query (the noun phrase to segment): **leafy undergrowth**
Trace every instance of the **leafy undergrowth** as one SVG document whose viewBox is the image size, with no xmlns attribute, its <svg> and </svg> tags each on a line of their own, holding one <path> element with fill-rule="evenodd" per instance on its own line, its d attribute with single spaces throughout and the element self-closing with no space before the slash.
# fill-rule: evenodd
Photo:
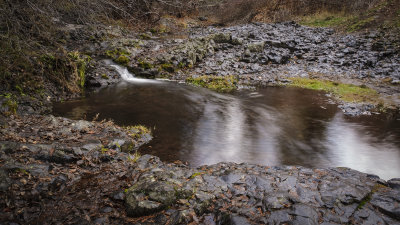
<svg viewBox="0 0 400 225">
<path fill-rule="evenodd" d="M 293 82 L 289 85 L 292 86 L 299 87 L 308 89 L 325 91 L 331 93 L 336 97 L 341 100 L 347 102 L 363 102 L 376 104 L 380 102 L 380 97 L 378 93 L 374 90 L 365 86 L 365 85 L 358 86 L 350 84 L 346 84 L 329 81 L 305 78 L 289 78 Z"/>
<path fill-rule="evenodd" d="M 219 92 L 232 92 L 232 91 L 237 89 L 237 85 L 238 81 L 237 77 L 232 75 L 230 76 L 213 76 L 203 75 L 205 76 L 195 77 L 191 77 L 186 79 L 186 82 L 197 86 L 203 87 Z"/>
</svg>

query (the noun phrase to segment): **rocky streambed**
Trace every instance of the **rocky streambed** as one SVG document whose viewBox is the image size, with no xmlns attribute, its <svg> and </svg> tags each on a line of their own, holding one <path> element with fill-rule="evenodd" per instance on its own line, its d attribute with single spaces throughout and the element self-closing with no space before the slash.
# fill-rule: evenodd
<svg viewBox="0 0 400 225">
<path fill-rule="evenodd" d="M 35 114 L 35 108 L 28 103 L 17 110 L 25 116 L 1 117 L 0 124 L 0 223 L 5 224 L 347 224 L 400 224 L 400 179 L 384 181 L 375 175 L 362 173 L 348 168 L 332 168 L 314 169 L 292 166 L 273 167 L 247 164 L 221 163 L 195 168 L 178 161 L 174 163 L 164 163 L 154 156 L 137 154 L 134 150 L 151 139 L 147 129 L 140 127 L 120 127 L 109 121 L 92 122 Z M 90 53 L 93 57 L 92 66 L 87 75 L 87 87 L 102 87 L 121 81 L 118 72 L 101 61 L 106 57 L 123 64 L 137 76 L 152 78 L 167 78 L 181 80 L 206 74 L 219 76 L 236 75 L 241 86 L 266 85 L 278 85 L 288 83 L 293 76 L 344 81 L 373 87 L 395 107 L 399 106 L 399 41 L 397 36 L 377 32 L 349 35 L 339 35 L 329 29 L 303 27 L 291 22 L 275 24 L 252 24 L 226 28 L 191 28 L 188 39 L 164 39 L 149 35 L 126 34 L 115 39 L 83 42 L 80 50 Z M 351 105 L 342 103 L 345 111 L 350 107 L 353 115 L 357 115 L 371 108 L 368 103 Z M 79 31 L 85 27 L 71 26 L 68 31 L 72 37 L 84 39 L 87 32 Z"/>
</svg>

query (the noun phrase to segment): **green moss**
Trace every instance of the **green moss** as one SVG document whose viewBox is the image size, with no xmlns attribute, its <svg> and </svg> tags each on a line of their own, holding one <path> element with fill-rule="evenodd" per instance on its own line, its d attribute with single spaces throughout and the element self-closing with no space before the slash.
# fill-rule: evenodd
<svg viewBox="0 0 400 225">
<path fill-rule="evenodd" d="M 21 86 L 20 85 L 16 85 L 15 88 L 19 93 L 21 96 L 25 96 L 25 95 Z"/>
<path fill-rule="evenodd" d="M 139 35 L 139 38 L 143 40 L 150 40 L 151 38 L 151 36 L 147 34 L 143 33 Z"/>
<path fill-rule="evenodd" d="M 113 61 L 119 64 L 126 66 L 129 62 L 130 60 L 128 56 L 132 55 L 127 51 L 127 50 L 119 48 L 116 48 L 112 50 L 107 50 L 105 53 L 105 55 L 113 59 Z"/>
<path fill-rule="evenodd" d="M 193 174 L 192 174 L 189 179 L 193 179 L 198 176 L 204 174 L 204 172 L 197 172 Z"/>
<path fill-rule="evenodd" d="M 29 175 L 29 172 L 25 169 L 21 168 L 17 168 L 13 171 L 16 173 L 21 173 L 27 175 Z"/>
<path fill-rule="evenodd" d="M 383 188 L 387 187 L 381 184 L 375 184 L 370 193 L 363 198 L 360 202 L 357 208 L 358 209 L 362 209 L 365 205 L 366 204 L 371 201 L 372 197 L 372 195 L 380 189 Z"/>
<path fill-rule="evenodd" d="M 357 31 L 365 27 L 367 24 L 372 22 L 373 20 L 374 22 L 374 17 L 370 17 L 362 20 L 359 20 L 355 19 L 356 22 L 355 22 L 351 25 L 348 27 L 347 31 L 352 32 Z"/>
<path fill-rule="evenodd" d="M 122 65 L 127 65 L 129 62 L 130 61 L 128 57 L 124 55 L 120 55 L 116 60 L 115 58 L 115 62 Z"/>
<path fill-rule="evenodd" d="M 161 34 L 170 32 L 169 28 L 167 26 L 163 25 L 159 25 L 159 26 L 151 28 L 150 31 L 153 34 Z"/>
<path fill-rule="evenodd" d="M 101 75 L 102 79 L 109 79 L 109 78 L 107 74 L 103 74 Z"/>
<path fill-rule="evenodd" d="M 100 150 L 101 153 L 104 154 L 108 152 L 109 150 L 109 149 L 104 147 L 103 145 Z"/>
<path fill-rule="evenodd" d="M 84 88 L 85 84 L 86 77 L 85 76 L 87 67 L 91 60 L 91 57 L 86 55 L 84 55 L 77 51 L 72 52 L 68 53 L 68 56 L 73 63 L 74 63 L 76 67 L 76 71 L 79 79 L 78 78 L 78 83 L 81 88 Z"/>
<path fill-rule="evenodd" d="M 342 14 L 338 14 L 325 13 L 321 14 L 317 14 L 303 18 L 299 23 L 306 26 L 319 27 L 336 27 L 341 25 L 350 19 L 352 17 Z"/>
<path fill-rule="evenodd" d="M 164 64 L 161 64 L 160 67 L 162 70 L 172 73 L 175 72 L 175 69 L 173 65 L 168 63 Z"/>
<path fill-rule="evenodd" d="M 376 91 L 365 86 L 366 85 L 358 86 L 349 84 L 345 84 L 322 80 L 303 78 L 289 78 L 293 82 L 289 85 L 308 89 L 325 91 L 334 94 L 338 98 L 346 102 L 365 102 L 372 103 L 376 104 L 379 100 L 379 95 Z"/>
<path fill-rule="evenodd" d="M 178 68 L 182 68 L 180 69 L 185 68 L 186 64 L 183 62 L 179 62 L 178 64 Z"/>
<path fill-rule="evenodd" d="M 142 125 L 136 125 L 134 126 L 130 126 L 124 127 L 127 131 L 130 136 L 135 139 L 139 139 L 142 136 L 146 134 L 151 134 L 151 130 L 148 128 Z"/>
<path fill-rule="evenodd" d="M 115 59 L 122 55 L 129 56 L 131 55 L 127 50 L 119 48 L 116 48 L 112 50 L 108 50 L 105 52 L 106 56 L 107 56 L 111 58 Z"/>
<path fill-rule="evenodd" d="M 152 64 L 148 62 L 143 60 L 139 60 L 138 66 L 144 69 L 150 69 L 154 67 Z"/>
<path fill-rule="evenodd" d="M 204 75 L 206 76 L 194 77 L 196 78 L 192 77 L 186 79 L 186 82 L 198 86 L 208 88 L 215 91 L 220 92 L 230 92 L 236 89 L 237 89 L 237 85 L 238 81 L 237 77 L 232 75 L 230 76 L 210 76 Z"/>
</svg>

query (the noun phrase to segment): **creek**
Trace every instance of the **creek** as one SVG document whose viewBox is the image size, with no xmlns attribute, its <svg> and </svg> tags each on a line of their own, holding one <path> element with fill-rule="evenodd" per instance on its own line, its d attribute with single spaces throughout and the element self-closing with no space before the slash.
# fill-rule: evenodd
<svg viewBox="0 0 400 225">
<path fill-rule="evenodd" d="M 354 117 L 345 116 L 342 112 L 324 93 L 309 90 L 294 88 L 268 87 L 255 90 L 241 90 L 231 94 L 223 94 L 177 82 L 136 78 L 124 68 L 111 63 L 125 81 L 89 94 L 82 99 L 53 104 L 54 115 L 75 119 L 93 119 L 99 112 L 99 119 L 112 119 L 117 125 L 132 125 L 141 124 L 151 128 L 154 136 L 153 140 L 139 150 L 143 154 L 155 155 L 168 162 L 179 160 L 195 166 L 225 162 L 251 163 L 265 165 L 298 165 L 308 167 L 349 167 L 360 171 L 377 175 L 384 179 L 400 177 L 400 114 L 388 115 L 384 114 Z"/>
</svg>

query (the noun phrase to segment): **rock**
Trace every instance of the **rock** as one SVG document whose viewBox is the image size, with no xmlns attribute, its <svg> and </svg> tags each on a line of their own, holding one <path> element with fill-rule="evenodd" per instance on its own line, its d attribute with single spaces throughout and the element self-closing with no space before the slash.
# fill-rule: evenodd
<svg viewBox="0 0 400 225">
<path fill-rule="evenodd" d="M 200 21 L 208 21 L 208 19 L 209 18 L 205 17 L 202 16 L 198 18 Z"/>
<path fill-rule="evenodd" d="M 72 124 L 72 129 L 79 132 L 88 132 L 91 127 L 92 127 L 92 123 L 88 122 L 89 121 L 80 120 Z"/>
<path fill-rule="evenodd" d="M 234 225 L 249 225 L 251 224 L 247 218 L 239 216 L 232 216 L 231 220 L 231 224 Z"/>
<path fill-rule="evenodd" d="M 219 33 L 211 36 L 212 40 L 214 40 L 215 43 L 231 43 L 232 39 L 232 34 L 230 33 Z"/>
<path fill-rule="evenodd" d="M 94 220 L 94 224 L 99 225 L 104 225 L 109 224 L 108 222 L 108 218 L 106 217 L 100 217 L 102 218 L 98 218 Z"/>
<path fill-rule="evenodd" d="M 251 43 L 247 45 L 247 49 L 251 52 L 262 52 L 264 50 L 265 42 L 253 42 L 255 43 Z"/>
<path fill-rule="evenodd" d="M 381 212 L 400 221 L 400 191 L 398 190 L 381 190 L 383 191 L 378 191 L 372 195 L 371 201 L 370 202 L 373 206 L 378 208 Z"/>
<path fill-rule="evenodd" d="M 231 44 L 236 45 L 242 45 L 244 42 L 245 41 L 241 38 L 232 38 Z"/>
<path fill-rule="evenodd" d="M 11 184 L 11 180 L 8 176 L 7 172 L 4 169 L 0 168 L 0 192 L 4 192 L 7 191 L 8 188 Z"/>
<path fill-rule="evenodd" d="M 128 215 L 131 216 L 143 216 L 151 214 L 159 211 L 162 210 L 165 206 L 160 203 L 154 201 L 146 200 L 141 201 L 137 201 L 134 199 L 132 199 L 130 195 L 127 195 L 126 202 L 128 206 L 127 211 Z"/>
<path fill-rule="evenodd" d="M 400 178 L 394 178 L 392 179 L 387 181 L 387 183 L 389 186 L 390 187 L 393 189 L 398 190 L 400 190 Z"/>
<path fill-rule="evenodd" d="M 54 178 L 50 181 L 49 188 L 49 190 L 53 192 L 62 191 L 64 189 L 65 185 L 68 180 L 64 175 L 61 175 Z"/>
<path fill-rule="evenodd" d="M 122 191 L 118 191 L 114 193 L 113 192 L 112 198 L 115 200 L 121 200 L 121 201 L 125 199 L 125 195 Z"/>
</svg>

